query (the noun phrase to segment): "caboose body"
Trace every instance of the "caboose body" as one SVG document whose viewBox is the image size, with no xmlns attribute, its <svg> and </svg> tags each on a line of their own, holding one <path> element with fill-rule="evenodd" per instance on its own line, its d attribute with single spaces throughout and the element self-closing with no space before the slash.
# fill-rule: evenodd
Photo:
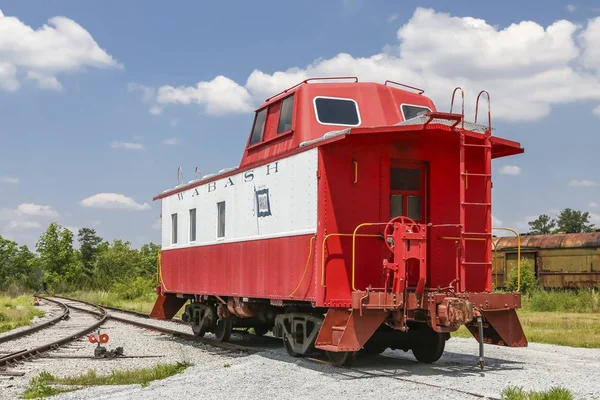
<svg viewBox="0 0 600 400">
<path fill-rule="evenodd" d="M 307 80 L 271 98 L 258 108 L 240 165 L 178 186 L 154 198 L 162 200 L 162 242 L 159 296 L 151 316 L 170 320 L 186 302 L 184 316 L 197 336 L 213 331 L 218 340 L 227 341 L 233 327 L 253 327 L 257 335 L 272 330 L 293 357 L 324 350 L 334 364 L 348 365 L 358 351 L 379 353 L 389 347 L 412 351 L 419 361 L 434 362 L 440 357 L 450 333 L 465 325 L 480 342 L 517 347 L 528 345 L 515 311 L 520 305 L 520 293 L 492 293 L 491 159 L 524 152 L 518 143 L 491 135 L 490 112 L 485 125 L 465 121 L 463 97 L 460 112 L 441 113 L 419 89 L 389 82 L 383 84 L 340 80 Z"/>
</svg>

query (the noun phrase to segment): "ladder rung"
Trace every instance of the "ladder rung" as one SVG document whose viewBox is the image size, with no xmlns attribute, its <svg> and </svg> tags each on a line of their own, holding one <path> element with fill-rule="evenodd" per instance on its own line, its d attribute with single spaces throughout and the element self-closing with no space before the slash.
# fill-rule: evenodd
<svg viewBox="0 0 600 400">
<path fill-rule="evenodd" d="M 463 146 L 468 147 L 476 147 L 487 148 L 491 148 L 491 145 L 487 145 L 473 144 L 469 144 L 463 143 Z"/>
<path fill-rule="evenodd" d="M 463 262 L 463 265 L 490 265 L 493 263 L 491 262 Z"/>
<path fill-rule="evenodd" d="M 463 205 L 483 206 L 491 206 L 491 203 L 485 203 L 467 202 L 462 202 Z"/>
<path fill-rule="evenodd" d="M 462 173 L 462 175 L 467 176 L 478 176 L 487 177 L 491 177 L 491 174 L 487 174 L 473 173 Z"/>
</svg>

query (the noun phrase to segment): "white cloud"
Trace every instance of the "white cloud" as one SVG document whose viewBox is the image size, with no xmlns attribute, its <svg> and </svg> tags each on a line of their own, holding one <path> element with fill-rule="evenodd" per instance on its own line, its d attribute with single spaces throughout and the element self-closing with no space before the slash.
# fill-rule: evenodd
<svg viewBox="0 0 600 400">
<path fill-rule="evenodd" d="M 600 72 L 600 17 L 595 17 L 597 18 L 589 20 L 587 27 L 584 31 L 581 32 L 580 37 L 584 49 L 583 58 L 584 65 L 591 69 L 594 69 L 598 72 Z"/>
<path fill-rule="evenodd" d="M 576 5 L 572 4 L 568 4 L 566 7 L 566 9 L 567 11 L 572 13 L 576 11 L 579 7 Z"/>
<path fill-rule="evenodd" d="M 101 221 L 99 220 L 93 220 L 89 222 L 91 223 L 90 224 L 94 225 L 98 226 L 96 225 L 101 225 Z"/>
<path fill-rule="evenodd" d="M 144 146 L 140 143 L 126 142 L 113 141 L 111 144 L 111 148 L 115 149 L 120 148 L 130 150 L 144 150 Z"/>
<path fill-rule="evenodd" d="M 181 141 L 177 138 L 168 138 L 163 141 L 164 144 L 174 146 L 174 145 L 178 145 L 180 142 Z"/>
<path fill-rule="evenodd" d="M 21 85 L 18 77 L 23 76 L 36 82 L 39 89 L 62 90 L 62 86 L 56 76 L 62 73 L 74 72 L 87 67 L 96 68 L 123 68 L 120 64 L 102 48 L 100 48 L 89 32 L 76 22 L 66 17 L 59 16 L 48 19 L 48 23 L 36 29 L 25 24 L 17 18 L 4 15 L 0 9 L 0 32 L 2 32 L 0 43 L 0 88 L 10 92 L 18 90 Z"/>
<path fill-rule="evenodd" d="M 592 213 L 590 213 L 590 222 L 594 224 L 600 224 L 600 214 Z"/>
<path fill-rule="evenodd" d="M 569 181 L 568 186 L 573 187 L 590 187 L 595 186 L 598 184 L 595 182 L 590 180 L 584 179 L 581 180 L 573 179 Z"/>
<path fill-rule="evenodd" d="M 502 227 L 503 222 L 499 219 L 492 215 L 492 226 L 495 227 Z"/>
<path fill-rule="evenodd" d="M 6 227 L 6 229 L 11 230 L 18 230 L 37 229 L 41 228 L 41 227 L 40 223 L 33 221 L 16 221 L 12 220 L 14 221 L 9 221 Z"/>
<path fill-rule="evenodd" d="M 23 203 L 18 206 L 16 210 L 17 214 L 20 215 L 39 216 L 43 217 L 56 218 L 59 216 L 58 212 L 51 206 L 42 205 L 38 205 L 30 203 Z"/>
<path fill-rule="evenodd" d="M 135 83 L 129 83 L 127 87 L 129 92 L 140 92 L 142 95 L 142 101 L 146 103 L 150 102 L 154 99 L 156 91 L 154 88 L 139 84 Z"/>
<path fill-rule="evenodd" d="M 13 177 L 0 177 L 0 183 L 14 184 L 18 184 L 20 182 L 19 178 Z"/>
<path fill-rule="evenodd" d="M 163 107 L 159 106 L 152 106 L 149 111 L 153 115 L 160 115 L 162 112 L 163 111 Z"/>
<path fill-rule="evenodd" d="M 355 57 L 349 54 L 341 53 L 329 59 L 319 59 L 308 65 L 270 73 L 254 70 L 243 85 L 223 76 L 191 86 L 174 87 L 167 85 L 159 88 L 152 103 L 156 108 L 172 104 L 199 104 L 210 114 L 248 112 L 270 96 L 309 77 L 357 75 L 361 80 L 382 82 L 387 78 L 426 88 L 440 110 L 448 110 L 450 95 L 454 87 L 461 86 L 466 90 L 467 108 L 471 110 L 477 93 L 484 88 L 491 93 L 494 118 L 509 121 L 536 120 L 548 115 L 553 105 L 585 100 L 600 100 L 600 80 L 598 76 L 600 63 L 600 17 L 588 21 L 585 27 L 566 20 L 560 20 L 546 26 L 530 21 L 523 21 L 504 27 L 491 26 L 485 20 L 469 17 L 456 17 L 429 9 L 417 8 L 413 15 L 397 32 L 397 43 L 385 47 L 384 51 L 365 57 Z"/>
<path fill-rule="evenodd" d="M 177 118 L 173 119 L 170 122 L 171 127 L 177 127 L 179 123 L 179 119 Z"/>
<path fill-rule="evenodd" d="M 79 229 L 78 227 L 72 226 L 64 226 L 65 229 L 67 229 L 73 233 L 74 237 L 77 236 Z"/>
<path fill-rule="evenodd" d="M 139 204 L 133 199 L 124 195 L 115 193 L 98 193 L 81 201 L 80 204 L 84 207 L 94 208 L 115 209 L 147 210 L 151 208 L 148 203 Z"/>
<path fill-rule="evenodd" d="M 598 207 L 598 203 L 596 202 L 592 202 L 594 201 L 590 202 L 589 201 L 588 206 L 592 208 L 596 208 Z"/>
<path fill-rule="evenodd" d="M 229 78 L 220 75 L 209 81 L 202 81 L 197 83 L 195 87 L 175 87 L 168 85 L 163 86 L 158 89 L 156 101 L 159 105 L 176 104 L 197 104 L 205 106 L 206 113 L 215 115 L 236 112 L 248 112 L 252 110 L 251 101 L 251 97 L 247 90 Z"/>
<path fill-rule="evenodd" d="M 503 175 L 520 175 L 521 173 L 521 168 L 517 166 L 507 165 L 500 168 L 499 173 Z"/>
<path fill-rule="evenodd" d="M 598 117 L 600 118 L 600 106 L 598 106 L 594 108 L 592 112 Z"/>
<path fill-rule="evenodd" d="M 162 225 L 161 224 L 161 219 L 159 218 L 157 218 L 152 225 L 152 229 L 156 230 L 160 230 Z"/>
<path fill-rule="evenodd" d="M 526 231 L 530 230 L 529 229 L 529 225 L 528 223 L 537 219 L 540 216 L 526 216 L 523 220 L 515 222 L 515 224 L 519 230 Z"/>
<path fill-rule="evenodd" d="M 399 16 L 397 16 L 399 15 L 395 13 L 391 15 L 385 20 L 389 23 L 391 23 L 397 20 Z"/>
</svg>

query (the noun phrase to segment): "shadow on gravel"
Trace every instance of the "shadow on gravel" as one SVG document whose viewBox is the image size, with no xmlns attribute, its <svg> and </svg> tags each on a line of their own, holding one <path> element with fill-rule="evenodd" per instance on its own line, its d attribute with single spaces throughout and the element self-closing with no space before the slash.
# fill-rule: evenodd
<svg viewBox="0 0 600 400">
<path fill-rule="evenodd" d="M 383 355 L 359 355 L 351 367 L 336 367 L 329 364 L 325 355 L 310 357 L 293 358 L 284 353 L 264 352 L 259 354 L 263 357 L 275 360 L 297 364 L 299 367 L 350 380 L 382 377 L 404 379 L 411 378 L 440 376 L 458 378 L 482 376 L 499 371 L 522 370 L 523 363 L 504 359 L 492 358 L 485 358 L 485 366 L 482 371 L 477 365 L 478 356 L 447 352 L 438 362 L 431 364 L 420 363 L 412 358 L 412 352 L 393 351 L 389 350 Z"/>
</svg>

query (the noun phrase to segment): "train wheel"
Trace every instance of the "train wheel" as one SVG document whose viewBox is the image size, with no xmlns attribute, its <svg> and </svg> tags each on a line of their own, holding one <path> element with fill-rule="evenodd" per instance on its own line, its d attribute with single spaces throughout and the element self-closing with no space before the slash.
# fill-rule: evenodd
<svg viewBox="0 0 600 400">
<path fill-rule="evenodd" d="M 326 351 L 327 356 L 332 365 L 339 366 L 350 366 L 354 361 L 356 357 L 356 352 L 352 351 L 348 352 L 336 352 Z"/>
<path fill-rule="evenodd" d="M 283 344 L 286 351 L 291 357 L 299 357 L 302 355 L 299 353 L 294 351 L 292 343 L 290 341 L 289 334 L 288 336 L 285 332 L 283 335 Z"/>
<path fill-rule="evenodd" d="M 413 354 L 418 361 L 424 363 L 433 363 L 440 359 L 443 353 L 445 346 L 446 336 L 445 334 L 436 332 L 428 327 L 419 332 L 421 338 L 413 345 L 412 350 Z"/>
<path fill-rule="evenodd" d="M 225 342 L 229 341 L 233 328 L 233 323 L 231 319 L 219 319 L 216 324 L 215 333 L 216 339 L 220 342 Z"/>
<path fill-rule="evenodd" d="M 202 320 L 201 320 L 197 323 L 193 321 L 192 321 L 191 325 L 192 329 L 194 335 L 198 337 L 202 337 L 204 336 L 206 332 L 206 328 L 204 325 Z"/>
</svg>

